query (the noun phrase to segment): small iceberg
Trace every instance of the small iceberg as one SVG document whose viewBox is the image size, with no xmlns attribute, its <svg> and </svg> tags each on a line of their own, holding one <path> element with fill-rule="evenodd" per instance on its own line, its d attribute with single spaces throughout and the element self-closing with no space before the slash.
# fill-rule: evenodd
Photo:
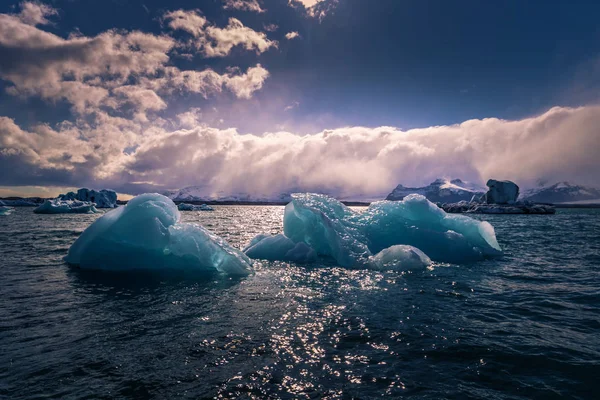
<svg viewBox="0 0 600 400">
<path fill-rule="evenodd" d="M 432 263 L 431 259 L 424 253 L 420 250 L 412 246 L 406 245 L 395 245 L 382 250 L 370 259 L 370 265 L 371 269 L 380 270 L 397 270 L 401 271 L 422 270 L 431 265 Z"/>
<path fill-rule="evenodd" d="M 14 210 L 14 208 L 12 207 L 0 205 L 0 216 L 3 216 L 11 214 Z"/>
<path fill-rule="evenodd" d="M 283 234 L 275 236 L 258 235 L 245 250 L 248 257 L 292 261 L 288 253 L 295 245 L 302 243 L 319 255 L 332 258 L 341 266 L 349 268 L 397 269 L 402 268 L 419 268 L 429 265 L 432 261 L 458 263 L 475 261 L 503 254 L 496 240 L 494 229 L 488 222 L 475 220 L 466 216 L 448 214 L 421 195 L 408 195 L 401 201 L 382 201 L 373 203 L 363 212 L 356 212 L 329 196 L 308 193 L 292 195 L 293 200 L 285 208 Z M 309 250 L 303 248 L 304 253 L 308 254 Z"/>
<path fill-rule="evenodd" d="M 175 204 L 168 198 L 159 194 L 143 194 L 132 199 L 126 205 L 106 213 L 86 229 L 70 248 L 65 259 L 67 263 L 83 268 L 119 271 L 130 270 L 175 270 L 207 272 L 216 272 L 234 275 L 247 275 L 252 272 L 251 261 L 247 256 L 198 224 L 180 223 L 180 214 Z"/>
<path fill-rule="evenodd" d="M 75 200 L 62 200 L 59 198 L 48 200 L 34 210 L 34 213 L 41 214 L 52 214 L 75 213 L 86 213 L 90 214 L 100 212 L 95 207 L 95 203 Z"/>
<path fill-rule="evenodd" d="M 214 208 L 211 207 L 206 204 L 196 205 L 185 203 L 179 203 L 177 207 L 179 211 L 214 211 Z"/>
</svg>

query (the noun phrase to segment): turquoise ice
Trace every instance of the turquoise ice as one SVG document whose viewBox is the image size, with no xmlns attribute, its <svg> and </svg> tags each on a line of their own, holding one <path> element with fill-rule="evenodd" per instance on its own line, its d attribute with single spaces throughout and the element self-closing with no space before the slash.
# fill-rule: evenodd
<svg viewBox="0 0 600 400">
<path fill-rule="evenodd" d="M 64 261 L 82 268 L 109 270 L 130 270 L 134 269 L 173 270 L 216 272 L 235 275 L 246 275 L 252 272 L 251 261 L 244 254 L 198 224 L 180 223 L 180 214 L 175 204 L 165 196 L 158 194 L 142 194 L 129 201 L 127 205 L 120 207 L 105 214 L 86 229 L 70 248 Z"/>
<path fill-rule="evenodd" d="M 475 261 L 503 254 L 496 240 L 493 227 L 487 222 L 476 220 L 466 216 L 448 214 L 421 195 L 408 195 L 401 201 L 382 201 L 371 204 L 364 212 L 357 212 L 347 207 L 340 202 L 326 195 L 305 193 L 292 195 L 293 200 L 286 206 L 284 216 L 284 235 L 274 244 L 287 243 L 284 238 L 290 241 L 287 245 L 305 243 L 319 255 L 333 258 L 341 266 L 351 268 L 374 268 L 379 269 L 381 265 L 390 265 L 395 269 L 414 260 L 423 265 L 427 265 L 430 259 L 434 261 L 456 263 Z M 276 258 L 274 249 L 272 254 L 264 248 L 260 254 L 247 248 L 247 254 L 252 258 Z M 391 249 L 395 245 L 413 246 L 401 248 Z M 390 249 L 384 253 L 379 253 L 384 249 Z"/>
</svg>

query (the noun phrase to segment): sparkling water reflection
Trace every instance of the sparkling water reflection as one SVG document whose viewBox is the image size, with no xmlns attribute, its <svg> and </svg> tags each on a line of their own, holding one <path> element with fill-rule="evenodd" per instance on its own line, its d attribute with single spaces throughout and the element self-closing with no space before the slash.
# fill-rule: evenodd
<svg viewBox="0 0 600 400">
<path fill-rule="evenodd" d="M 71 243 L 97 215 L 35 215 L 28 209 L 22 209 L 0 220 L 0 397 L 13 398 L 368 398 L 384 397 L 447 398 L 594 398 L 596 381 L 600 373 L 600 214 L 595 210 L 560 210 L 556 216 L 486 216 L 494 226 L 506 257 L 467 265 L 436 265 L 429 272 L 408 274 L 344 269 L 331 265 L 304 266 L 275 262 L 256 262 L 256 275 L 242 279 L 192 280 L 184 277 L 94 272 L 70 268 L 61 261 Z M 257 232 L 280 233 L 283 207 L 222 207 L 213 212 L 183 212 L 183 220 L 202 224 L 241 249 Z"/>
</svg>

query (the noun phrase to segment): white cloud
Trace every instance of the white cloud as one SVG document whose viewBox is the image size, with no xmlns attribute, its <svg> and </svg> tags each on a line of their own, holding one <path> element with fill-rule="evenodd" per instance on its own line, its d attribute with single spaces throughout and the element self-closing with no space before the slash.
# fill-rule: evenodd
<svg viewBox="0 0 600 400">
<path fill-rule="evenodd" d="M 25 1 L 20 4 L 21 12 L 17 16 L 23 23 L 34 26 L 37 25 L 45 25 L 51 22 L 45 17 L 56 15 L 58 14 L 58 11 L 52 7 L 48 5 L 37 2 Z"/>
<path fill-rule="evenodd" d="M 167 23 L 169 27 L 175 30 L 182 30 L 191 34 L 195 38 L 189 42 L 189 47 L 194 47 L 202 54 L 207 57 L 225 57 L 231 52 L 233 48 L 238 46 L 243 48 L 248 51 L 254 51 L 258 54 L 265 52 L 270 48 L 278 45 L 276 41 L 269 40 L 265 34 L 244 26 L 242 22 L 235 18 L 230 18 L 226 27 L 222 28 L 208 23 L 205 18 L 201 16 L 197 10 L 184 11 L 178 10 L 165 14 L 164 19 Z"/>
<path fill-rule="evenodd" d="M 89 177 L 120 190 L 135 182 L 152 182 L 160 188 L 201 184 L 214 193 L 247 192 L 251 194 L 279 193 L 291 190 L 324 191 L 340 197 L 349 197 L 355 194 L 378 194 L 390 191 L 398 182 L 407 185 L 428 183 L 441 176 L 484 182 L 487 178 L 510 179 L 525 187 L 541 178 L 555 181 L 566 180 L 591 185 L 600 185 L 600 159 L 596 156 L 600 150 L 600 138 L 596 129 L 600 124 L 600 106 L 588 106 L 579 108 L 554 108 L 539 116 L 516 121 L 490 119 L 466 121 L 460 124 L 402 131 L 392 127 L 367 128 L 351 127 L 325 131 L 311 135 L 301 136 L 287 132 L 267 133 L 260 135 L 242 135 L 233 129 L 220 129 L 197 125 L 197 111 L 189 110 L 193 115 L 180 117 L 183 129 L 171 131 L 157 125 L 151 130 L 136 129 L 126 123 L 108 118 L 91 126 L 72 126 L 68 124 L 56 130 L 43 125 L 26 132 L 8 118 L 0 118 L 0 167 L 17 162 L 23 174 L 41 179 L 49 172 L 67 174 L 70 184 L 77 185 L 73 180 Z M 8 185 L 13 176 L 3 176 L 0 185 Z M 124 150 L 132 145 L 136 150 L 128 155 Z"/>
<path fill-rule="evenodd" d="M 296 38 L 300 38 L 301 37 L 299 33 L 295 31 L 291 31 L 293 32 L 288 32 L 285 36 L 286 39 L 291 40 Z"/>
<path fill-rule="evenodd" d="M 102 109 L 112 109 L 120 112 L 128 110 L 139 121 L 147 121 L 146 112 L 164 110 L 167 105 L 163 96 L 175 87 L 206 96 L 228 89 L 241 98 L 247 99 L 257 90 L 261 88 L 269 73 L 259 65 L 243 74 L 229 72 L 221 74 L 209 69 L 204 71 L 182 71 L 169 65 L 170 55 L 176 44 L 174 39 L 165 35 L 155 35 L 136 31 L 124 32 L 110 30 L 93 37 L 73 36 L 65 39 L 23 22 L 24 17 L 20 14 L 16 15 L 0 14 L 0 78 L 13 84 L 6 89 L 9 94 L 22 97 L 37 96 L 50 101 L 64 100 L 71 104 L 77 115 L 94 113 Z M 207 21 L 197 14 L 174 11 L 168 18 L 173 29 L 184 29 L 193 34 L 203 31 Z M 29 22 L 43 23 L 42 16 L 54 14 L 53 10 L 35 3 L 26 3 L 23 9 Z M 218 40 L 216 47 L 207 44 L 206 49 L 221 54 L 228 52 L 240 40 L 231 39 L 227 42 L 226 35 Z M 248 34 L 249 28 L 241 27 L 238 33 L 235 29 L 229 33 L 234 36 Z M 258 46 L 259 50 L 271 45 L 249 41 L 248 47 Z"/>
<path fill-rule="evenodd" d="M 266 12 L 261 7 L 257 0 L 224 0 L 224 9 L 234 9 L 239 10 L 250 11 L 260 13 Z"/>
</svg>

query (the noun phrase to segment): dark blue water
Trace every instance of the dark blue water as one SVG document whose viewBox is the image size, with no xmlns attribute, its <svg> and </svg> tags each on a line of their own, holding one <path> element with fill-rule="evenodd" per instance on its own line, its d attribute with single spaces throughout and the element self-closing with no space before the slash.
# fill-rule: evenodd
<svg viewBox="0 0 600 400">
<path fill-rule="evenodd" d="M 505 257 L 468 265 L 437 265 L 427 272 L 409 274 L 346 270 L 332 266 L 305 267 L 281 263 L 256 263 L 257 274 L 247 278 L 200 281 L 179 277 L 88 272 L 68 267 L 61 260 L 72 243 L 97 215 L 37 215 L 25 208 L 0 220 L 0 399 L 77 398 L 254 398 L 258 399 L 349 398 L 511 399 L 600 398 L 600 261 L 600 210 L 559 210 L 555 216 L 484 216 L 493 224 Z M 241 248 L 257 233 L 281 231 L 283 207 L 220 207 L 214 212 L 185 212 L 183 220 L 199 222 Z"/>
</svg>

